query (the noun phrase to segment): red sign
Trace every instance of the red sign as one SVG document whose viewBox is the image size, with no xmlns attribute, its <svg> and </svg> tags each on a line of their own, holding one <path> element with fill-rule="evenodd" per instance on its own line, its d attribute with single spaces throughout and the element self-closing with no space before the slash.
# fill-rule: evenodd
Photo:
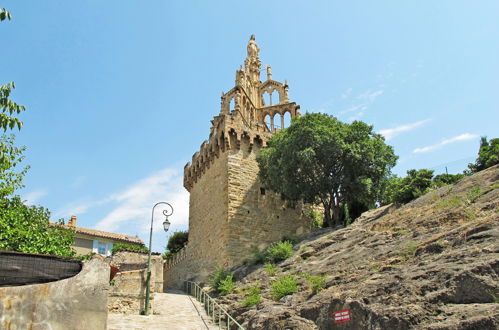
<svg viewBox="0 0 499 330">
<path fill-rule="evenodd" d="M 334 322 L 337 323 L 347 322 L 350 321 L 350 311 L 349 309 L 346 309 L 335 312 L 334 313 Z"/>
</svg>

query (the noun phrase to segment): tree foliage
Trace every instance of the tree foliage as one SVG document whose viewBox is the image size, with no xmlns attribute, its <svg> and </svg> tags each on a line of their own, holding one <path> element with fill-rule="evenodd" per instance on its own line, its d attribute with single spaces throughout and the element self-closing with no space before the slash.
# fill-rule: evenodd
<svg viewBox="0 0 499 330">
<path fill-rule="evenodd" d="M 58 225 L 49 224 L 50 212 L 42 207 L 25 205 L 19 196 L 10 196 L 19 188 L 23 187 L 22 180 L 29 167 L 25 167 L 19 170 L 17 166 L 24 158 L 23 153 L 24 147 L 19 148 L 14 145 L 14 135 L 8 136 L 4 134 L 0 138 L 0 249 L 22 252 L 69 256 L 73 256 L 75 252 L 71 246 L 74 240 L 74 231 Z M 11 93 L 15 86 L 13 81 L 0 86 L 0 129 L 4 133 L 9 130 L 22 127 L 22 121 L 15 116 L 25 111 L 25 107 L 16 103 L 10 99 Z M 12 15 L 6 10 L 0 7 L 0 21 L 10 20 Z"/>
<path fill-rule="evenodd" d="M 487 137 L 483 136 L 481 139 L 480 146 L 477 159 L 476 159 L 475 163 L 470 163 L 468 166 L 471 173 L 475 173 L 479 171 L 483 170 L 499 163 L 499 138 L 492 139 L 488 142 Z"/>
<path fill-rule="evenodd" d="M 188 231 L 177 231 L 172 234 L 169 239 L 166 247 L 172 254 L 176 253 L 182 249 L 188 241 Z"/>
<path fill-rule="evenodd" d="M 387 176 L 397 159 L 391 146 L 386 145 L 383 137 L 373 131 L 373 127 L 359 121 L 349 124 L 341 122 L 327 114 L 307 114 L 294 120 L 290 127 L 279 132 L 269 140 L 268 147 L 262 150 L 257 159 L 260 169 L 260 179 L 265 186 L 280 193 L 286 200 L 302 200 L 309 203 L 322 204 L 326 223 L 331 226 L 339 224 L 344 216 L 344 206 L 355 202 L 373 206 L 381 195 Z"/>
<path fill-rule="evenodd" d="M 400 178 L 395 175 L 390 177 L 385 193 L 383 204 L 394 203 L 406 203 L 426 193 L 430 188 L 432 186 L 433 170 L 423 169 L 416 170 L 412 169 L 407 171 L 407 176 L 403 178 Z"/>
<path fill-rule="evenodd" d="M 15 137 L 13 134 L 9 136 L 5 135 L 0 135 L 0 145 L 3 149 L 4 161 L 0 161 L 0 198 L 13 194 L 15 190 L 23 187 L 22 181 L 25 174 L 29 168 L 29 166 L 19 169 L 18 166 L 24 158 L 23 153 L 26 147 L 17 147 L 14 145 Z"/>
<path fill-rule="evenodd" d="M 30 206 L 25 205 L 17 195 L 11 198 L 0 198 L 0 249 L 22 252 L 67 256 L 71 256 L 76 253 L 71 247 L 74 241 L 74 231 L 61 226 L 57 225 L 51 227 L 49 222 L 50 212 L 46 209 L 42 207 Z"/>
</svg>

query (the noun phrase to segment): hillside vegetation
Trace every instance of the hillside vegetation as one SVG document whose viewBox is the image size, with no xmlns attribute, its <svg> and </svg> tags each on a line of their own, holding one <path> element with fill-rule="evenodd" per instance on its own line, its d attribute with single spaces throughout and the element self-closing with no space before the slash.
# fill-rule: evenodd
<svg viewBox="0 0 499 330">
<path fill-rule="evenodd" d="M 499 327 L 498 282 L 499 260 L 498 242 L 499 165 L 461 179 L 458 183 L 439 188 L 403 206 L 388 205 L 365 213 L 351 226 L 324 234 L 296 245 L 293 256 L 274 266 L 260 267 L 243 277 L 237 283 L 233 293 L 217 299 L 248 329 L 494 329 Z M 334 311 L 350 309 L 351 321 L 343 323 L 334 323 Z"/>
</svg>

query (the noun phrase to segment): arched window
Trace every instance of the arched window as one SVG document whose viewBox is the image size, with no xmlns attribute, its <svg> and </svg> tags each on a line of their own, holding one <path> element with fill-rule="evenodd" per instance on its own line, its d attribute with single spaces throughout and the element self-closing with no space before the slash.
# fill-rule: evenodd
<svg viewBox="0 0 499 330">
<path fill-rule="evenodd" d="M 229 111 L 231 112 L 235 110 L 235 98 L 233 98 L 230 100 L 229 107 Z"/>
<path fill-rule="evenodd" d="M 271 122 L 270 115 L 266 115 L 265 118 L 265 123 L 268 129 L 271 130 L 272 130 L 271 126 Z"/>
<path fill-rule="evenodd" d="M 273 90 L 271 97 L 272 105 L 280 104 L 280 96 L 277 90 Z"/>
<path fill-rule="evenodd" d="M 286 111 L 284 115 L 284 128 L 286 128 L 290 126 L 291 124 L 291 115 L 289 111 Z"/>
<path fill-rule="evenodd" d="M 274 129 L 279 129 L 283 128 L 281 126 L 281 115 L 278 113 L 276 113 L 273 118 L 275 119 L 273 119 L 274 125 Z"/>
<path fill-rule="evenodd" d="M 263 95 L 264 106 L 268 106 L 271 105 L 270 94 L 268 92 L 264 92 Z"/>
</svg>

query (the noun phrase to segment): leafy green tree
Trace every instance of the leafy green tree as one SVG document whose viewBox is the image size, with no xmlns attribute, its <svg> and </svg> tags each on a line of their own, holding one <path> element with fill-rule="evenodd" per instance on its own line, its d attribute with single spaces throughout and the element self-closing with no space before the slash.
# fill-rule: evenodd
<svg viewBox="0 0 499 330">
<path fill-rule="evenodd" d="M 28 206 L 23 203 L 19 196 L 9 197 L 19 188 L 23 187 L 22 180 L 28 168 L 18 169 L 17 167 L 24 157 L 23 155 L 24 147 L 19 148 L 14 145 L 14 136 L 1 135 L 0 140 L 0 249 L 31 253 L 48 254 L 66 256 L 72 256 L 76 253 L 71 247 L 74 240 L 74 231 L 57 225 L 53 226 L 49 222 L 50 212 L 42 207 Z M 11 93 L 15 86 L 13 81 L 0 86 L 0 128 L 4 133 L 8 130 L 22 127 L 22 122 L 15 116 L 25 111 L 25 107 L 16 103 L 10 99 Z M 10 20 L 12 15 L 6 10 L 0 7 L 0 21 Z"/>
<path fill-rule="evenodd" d="M 28 166 L 18 170 L 18 166 L 24 158 L 23 153 L 25 151 L 25 147 L 18 148 L 14 145 L 15 137 L 13 134 L 9 136 L 5 135 L 0 135 L 0 144 L 4 149 L 4 161 L 0 161 L 0 198 L 13 194 L 15 190 L 23 187 L 22 181 L 25 174 L 29 168 Z"/>
<path fill-rule="evenodd" d="M 467 164 L 471 173 L 475 173 L 479 171 L 483 170 L 499 163 L 499 138 L 492 139 L 488 142 L 487 137 L 483 136 L 481 139 L 480 146 L 478 154 L 478 157 L 474 163 Z"/>
<path fill-rule="evenodd" d="M 26 110 L 25 106 L 16 103 L 9 98 L 13 89 L 15 89 L 15 82 L 9 82 L 3 85 L 0 85 L 0 128 L 5 132 L 9 129 L 11 130 L 16 127 L 19 129 L 22 127 L 22 121 L 18 118 L 14 116 Z M 0 164 L 7 163 L 10 161 L 8 156 L 9 152 L 8 145 L 5 144 L 4 141 L 0 141 Z M 4 8 L 0 8 L 0 21 L 9 20 L 11 19 L 11 14 Z M 11 150 L 9 154 L 13 154 Z"/>
<path fill-rule="evenodd" d="M 393 148 L 385 144 L 383 137 L 373 131 L 373 127 L 359 121 L 348 124 L 326 114 L 315 113 L 305 115 L 294 120 L 289 128 L 282 130 L 270 139 L 267 148 L 263 148 L 257 159 L 260 170 L 260 179 L 265 186 L 279 193 L 286 199 L 294 201 L 302 200 L 308 203 L 322 204 L 324 211 L 324 219 L 329 226 L 337 225 L 343 220 L 345 204 L 357 202 L 373 206 L 381 195 L 385 179 L 396 162 L 397 156 L 394 155 Z"/>
<path fill-rule="evenodd" d="M 407 171 L 407 176 L 403 178 L 400 178 L 395 175 L 390 178 L 386 189 L 383 204 L 393 203 L 407 203 L 425 194 L 430 188 L 432 186 L 433 170 L 423 169 L 416 170 L 412 169 Z"/>
<path fill-rule="evenodd" d="M 433 179 L 433 185 L 437 187 L 439 187 L 450 184 L 453 184 L 457 182 L 461 179 L 465 177 L 465 174 L 438 174 L 440 175 L 436 175 Z"/>
<path fill-rule="evenodd" d="M 173 233 L 173 234 L 169 239 L 166 248 L 172 253 L 176 253 L 182 249 L 188 241 L 188 232 L 186 231 L 178 231 Z"/>
<path fill-rule="evenodd" d="M 0 198 L 0 249 L 22 252 L 67 256 L 71 256 L 76 253 L 71 247 L 74 241 L 74 231 L 61 226 L 57 225 L 51 227 L 49 222 L 50 212 L 46 209 L 42 207 L 30 206 L 25 205 L 17 195 L 11 198 Z"/>
</svg>

